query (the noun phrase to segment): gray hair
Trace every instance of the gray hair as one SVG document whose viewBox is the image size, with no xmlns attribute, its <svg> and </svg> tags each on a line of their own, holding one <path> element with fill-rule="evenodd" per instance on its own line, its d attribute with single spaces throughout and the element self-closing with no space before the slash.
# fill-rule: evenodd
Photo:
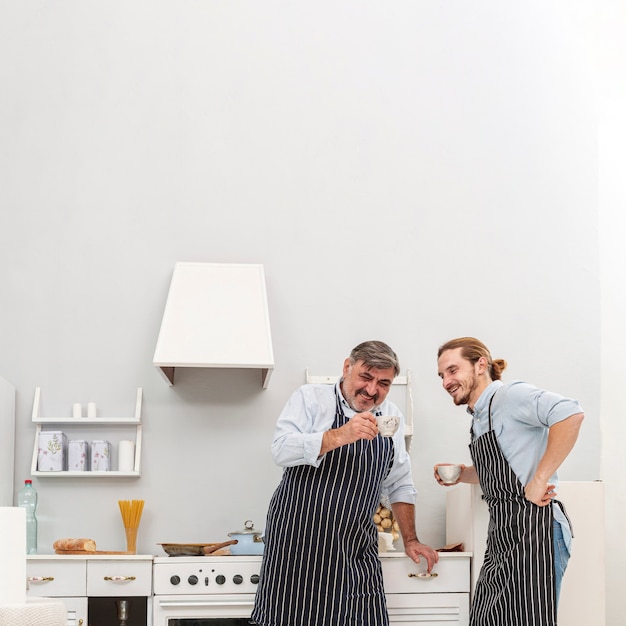
<svg viewBox="0 0 626 626">
<path fill-rule="evenodd" d="M 356 346 L 350 353 L 350 362 L 353 366 L 357 361 L 362 361 L 367 368 L 386 369 L 393 368 L 396 377 L 400 371 L 399 361 L 397 355 L 388 345 L 381 341 L 366 341 Z"/>
</svg>

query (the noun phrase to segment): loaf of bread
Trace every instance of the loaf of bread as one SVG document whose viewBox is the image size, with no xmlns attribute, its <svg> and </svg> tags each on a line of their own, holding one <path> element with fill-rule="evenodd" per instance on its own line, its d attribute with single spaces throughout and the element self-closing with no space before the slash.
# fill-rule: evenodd
<svg viewBox="0 0 626 626">
<path fill-rule="evenodd" d="M 64 538 L 58 540 L 53 543 L 54 552 L 75 551 L 96 552 L 96 544 L 94 540 L 86 538 Z"/>
</svg>

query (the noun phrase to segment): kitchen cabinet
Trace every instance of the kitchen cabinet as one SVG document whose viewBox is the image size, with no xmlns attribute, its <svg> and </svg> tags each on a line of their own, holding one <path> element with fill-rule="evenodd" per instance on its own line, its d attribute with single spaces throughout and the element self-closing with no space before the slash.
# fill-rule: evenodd
<svg viewBox="0 0 626 626">
<path fill-rule="evenodd" d="M 96 623 L 93 618 L 98 617 L 98 624 L 119 626 L 115 601 L 121 599 L 130 599 L 130 618 L 127 626 L 151 624 L 152 562 L 152 555 L 121 555 L 113 557 L 108 555 L 33 555 L 27 557 L 28 597 L 54 597 L 63 600 L 68 612 L 68 626 L 85 626 Z"/>
<path fill-rule="evenodd" d="M 471 553 L 464 552 L 448 553 L 440 553 L 440 559 L 433 569 L 432 576 L 427 575 L 427 565 L 424 559 L 417 565 L 402 552 L 388 552 L 380 554 L 390 624 L 401 624 L 405 626 L 435 626 L 443 622 L 451 626 L 467 626 L 469 621 L 470 569 Z"/>
<path fill-rule="evenodd" d="M 589 624 L 604 624 L 606 608 L 605 570 L 604 517 L 604 487 L 601 481 L 559 481 L 558 497 L 565 505 L 572 523 L 574 535 L 571 558 L 563 580 L 558 610 L 558 622 L 569 626 L 585 626 Z M 471 585 L 472 593 L 483 563 L 489 517 L 487 505 L 482 498 L 482 492 L 479 485 L 461 484 L 448 489 L 446 513 L 446 544 L 463 542 L 465 547 L 474 553 L 471 569 Z"/>
<path fill-rule="evenodd" d="M 139 477 L 141 472 L 141 461 L 142 427 L 141 420 L 142 388 L 138 388 L 136 399 L 134 416 L 118 417 L 40 417 L 40 410 L 41 388 L 37 387 L 35 391 L 32 415 L 32 421 L 36 426 L 31 467 L 31 476 L 61 478 L 67 477 L 90 478 Z M 111 442 L 111 470 L 105 471 L 93 471 L 89 470 L 81 471 L 38 471 L 39 433 L 60 429 L 66 435 L 68 440 L 84 440 L 88 441 L 105 440 Z M 120 472 L 117 452 L 120 440 L 133 440 L 135 453 L 133 470 Z"/>
</svg>

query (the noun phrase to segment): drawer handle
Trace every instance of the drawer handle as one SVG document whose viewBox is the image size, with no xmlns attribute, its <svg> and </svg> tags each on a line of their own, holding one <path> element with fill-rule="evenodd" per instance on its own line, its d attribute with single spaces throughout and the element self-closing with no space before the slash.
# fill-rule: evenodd
<svg viewBox="0 0 626 626">
<path fill-rule="evenodd" d="M 425 579 L 434 578 L 438 577 L 438 574 L 434 572 L 430 573 L 426 572 L 422 572 L 424 573 L 410 573 L 409 572 L 408 577 L 413 577 Z"/>
<path fill-rule="evenodd" d="M 107 581 L 119 582 L 122 581 L 132 581 L 136 580 L 136 576 L 104 576 L 104 580 Z"/>
<path fill-rule="evenodd" d="M 53 581 L 55 577 L 28 577 L 28 582 L 33 582 L 35 583 L 40 582 Z"/>
</svg>

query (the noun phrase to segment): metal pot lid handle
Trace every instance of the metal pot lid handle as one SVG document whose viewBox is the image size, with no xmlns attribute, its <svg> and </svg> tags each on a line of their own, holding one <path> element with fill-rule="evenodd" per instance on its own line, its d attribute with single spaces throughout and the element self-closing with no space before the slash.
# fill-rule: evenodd
<svg viewBox="0 0 626 626">
<path fill-rule="evenodd" d="M 229 536 L 240 534 L 253 534 L 257 535 L 262 534 L 262 531 L 256 530 L 254 528 L 254 524 L 252 520 L 246 520 L 244 524 L 244 529 L 229 534 Z"/>
</svg>

